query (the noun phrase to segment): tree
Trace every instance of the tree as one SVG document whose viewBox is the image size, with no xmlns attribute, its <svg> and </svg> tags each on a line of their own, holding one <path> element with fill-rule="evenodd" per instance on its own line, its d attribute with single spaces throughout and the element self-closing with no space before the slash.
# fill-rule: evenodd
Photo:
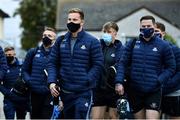
<svg viewBox="0 0 180 120">
<path fill-rule="evenodd" d="M 166 36 L 165 34 L 164 39 L 168 41 L 173 44 L 177 45 L 177 43 L 175 39 L 170 35 L 166 33 Z"/>
<path fill-rule="evenodd" d="M 30 48 L 37 46 L 38 42 L 41 40 L 41 36 L 42 32 L 43 31 L 45 26 L 52 27 L 56 26 L 55 25 L 56 11 L 57 0 L 21 0 L 20 5 L 20 6 L 16 11 L 14 14 L 14 16 L 18 14 L 19 14 L 22 20 L 20 27 L 23 28 L 22 36 L 21 38 L 22 48 L 26 50 L 27 50 Z"/>
</svg>

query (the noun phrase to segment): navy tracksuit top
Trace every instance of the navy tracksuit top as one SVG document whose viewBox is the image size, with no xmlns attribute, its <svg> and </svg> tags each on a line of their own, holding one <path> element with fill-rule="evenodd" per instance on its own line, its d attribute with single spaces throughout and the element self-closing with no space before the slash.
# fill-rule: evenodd
<svg viewBox="0 0 180 120">
<path fill-rule="evenodd" d="M 172 77 L 166 82 L 164 83 L 163 88 L 163 93 L 166 94 L 173 92 L 180 89 L 180 48 L 175 45 L 170 44 L 173 51 L 174 57 L 175 55 L 176 66 L 176 70 Z"/>
<path fill-rule="evenodd" d="M 44 71 L 45 70 L 47 70 L 47 66 L 49 59 L 49 55 L 51 51 L 51 48 L 49 48 L 49 51 L 45 51 L 45 50 L 42 44 L 41 46 L 37 48 L 33 48 L 28 51 L 24 61 L 23 68 L 23 78 L 28 84 L 32 92 L 34 92 L 40 94 L 46 94 L 50 92 L 48 88 L 47 81 L 47 77 Z"/>
<path fill-rule="evenodd" d="M 98 40 L 83 30 L 82 31 L 78 33 L 77 40 L 75 44 L 73 49 L 73 53 L 71 55 L 71 44 L 70 46 L 71 38 L 71 34 L 70 32 L 66 33 L 63 40 L 59 37 L 55 43 L 55 45 L 53 46 L 48 67 L 48 72 L 49 74 L 48 79 L 48 83 L 57 83 L 57 77 L 59 77 L 59 84 L 61 88 L 67 91 L 74 92 L 80 92 L 92 89 L 96 86 L 96 83 L 99 78 L 101 70 L 102 70 L 103 62 L 103 56 L 100 43 Z"/>
<path fill-rule="evenodd" d="M 12 64 L 8 64 L 8 68 L 5 75 L 3 79 L 3 86 L 1 86 L 1 89 L 0 87 L 2 93 L 6 96 L 8 96 L 10 93 L 11 88 L 13 88 L 14 84 L 18 78 L 19 77 L 19 73 L 21 72 L 20 68 L 21 70 L 21 65 L 18 60 L 19 59 L 15 58 L 16 59 L 14 63 Z"/>
<path fill-rule="evenodd" d="M 128 62 L 131 61 L 131 66 L 130 75 L 131 79 L 129 82 L 129 87 L 133 88 L 135 90 L 142 92 L 152 92 L 162 87 L 163 83 L 166 81 L 174 74 L 176 65 L 175 66 L 175 61 L 173 53 L 171 48 L 169 44 L 160 39 L 159 37 L 153 36 L 148 42 L 146 41 L 141 37 L 137 40 L 134 47 L 132 51 L 131 50 L 132 41 L 129 41 L 126 46 L 124 52 L 118 65 L 118 73 L 116 77 L 116 83 L 123 83 L 125 70 L 126 70 Z M 130 59 L 132 55 L 132 60 L 130 60 Z M 164 67 L 166 69 L 161 69 Z"/>
</svg>

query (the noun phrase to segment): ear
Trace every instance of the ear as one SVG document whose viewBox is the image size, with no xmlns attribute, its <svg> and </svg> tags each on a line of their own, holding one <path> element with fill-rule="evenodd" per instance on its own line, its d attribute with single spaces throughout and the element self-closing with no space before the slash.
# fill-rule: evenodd
<svg viewBox="0 0 180 120">
<path fill-rule="evenodd" d="M 166 32 L 161 32 L 163 38 L 166 34 Z"/>
<path fill-rule="evenodd" d="M 80 25 L 83 26 L 84 24 L 84 20 L 81 20 L 81 21 Z"/>
</svg>

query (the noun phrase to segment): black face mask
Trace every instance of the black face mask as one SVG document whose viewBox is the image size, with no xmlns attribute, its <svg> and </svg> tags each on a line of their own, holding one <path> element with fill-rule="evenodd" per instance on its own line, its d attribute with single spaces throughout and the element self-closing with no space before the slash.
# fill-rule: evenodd
<svg viewBox="0 0 180 120">
<path fill-rule="evenodd" d="M 47 37 L 44 37 L 42 41 L 44 46 L 46 47 L 52 44 L 52 40 Z"/>
<path fill-rule="evenodd" d="M 14 56 L 6 56 L 7 62 L 9 64 L 14 60 Z"/>
<path fill-rule="evenodd" d="M 78 24 L 71 22 L 67 24 L 67 28 L 68 28 L 70 32 L 75 33 L 73 32 L 77 32 L 80 27 L 80 23 Z"/>
</svg>

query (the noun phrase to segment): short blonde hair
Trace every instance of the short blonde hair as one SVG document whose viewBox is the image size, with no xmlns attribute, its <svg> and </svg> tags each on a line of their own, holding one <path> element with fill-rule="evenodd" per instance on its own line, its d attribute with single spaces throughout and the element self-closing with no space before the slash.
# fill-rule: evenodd
<svg viewBox="0 0 180 120">
<path fill-rule="evenodd" d="M 103 26 L 103 31 L 106 31 L 110 29 L 111 28 L 112 28 L 117 31 L 115 32 L 118 32 L 119 28 L 117 24 L 115 22 L 111 21 L 110 22 L 106 22 Z"/>
<path fill-rule="evenodd" d="M 79 8 L 74 8 L 70 9 L 68 13 L 79 13 L 80 15 L 80 17 L 83 21 L 84 19 L 84 12 Z"/>
</svg>

